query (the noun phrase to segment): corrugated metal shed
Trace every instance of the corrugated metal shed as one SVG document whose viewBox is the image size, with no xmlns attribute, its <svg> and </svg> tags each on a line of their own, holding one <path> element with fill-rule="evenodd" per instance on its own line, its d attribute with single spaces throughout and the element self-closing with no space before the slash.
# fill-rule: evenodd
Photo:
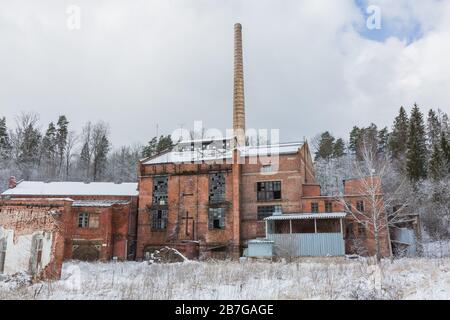
<svg viewBox="0 0 450 320">
<path fill-rule="evenodd" d="M 341 233 L 306 233 L 302 234 L 269 234 L 267 238 L 274 241 L 275 254 L 281 256 L 285 255 L 290 256 L 341 256 L 345 254 L 345 246 L 343 237 Z"/>
<path fill-rule="evenodd" d="M 250 257 L 272 257 L 273 255 L 273 248 L 274 242 L 273 240 L 263 239 L 255 239 L 253 240 L 249 240 L 248 243 L 248 248 L 246 252 L 247 256 Z"/>
</svg>

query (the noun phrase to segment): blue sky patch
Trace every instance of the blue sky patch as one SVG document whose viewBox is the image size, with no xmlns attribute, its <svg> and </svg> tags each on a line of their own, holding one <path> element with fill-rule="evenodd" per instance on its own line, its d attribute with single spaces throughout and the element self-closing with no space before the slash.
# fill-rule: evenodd
<svg viewBox="0 0 450 320">
<path fill-rule="evenodd" d="M 381 8 L 381 29 L 371 29 L 367 28 L 366 23 L 367 19 L 371 16 L 373 12 L 367 13 L 367 9 L 372 3 L 367 0 L 354 0 L 361 12 L 363 20 L 361 24 L 355 25 L 355 28 L 359 34 L 365 38 L 376 41 L 382 42 L 391 37 L 395 37 L 409 44 L 421 38 L 423 34 L 420 22 L 413 17 L 407 16 L 409 12 L 405 12 L 405 16 L 400 16 L 387 18 L 383 16 L 383 8 Z"/>
</svg>

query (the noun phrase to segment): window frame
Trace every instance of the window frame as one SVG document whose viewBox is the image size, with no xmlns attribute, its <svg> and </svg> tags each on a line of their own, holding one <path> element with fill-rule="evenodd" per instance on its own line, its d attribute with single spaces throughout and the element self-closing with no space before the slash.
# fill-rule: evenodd
<svg viewBox="0 0 450 320">
<path fill-rule="evenodd" d="M 324 204 L 325 213 L 329 213 L 333 212 L 333 202 L 328 200 L 326 200 L 325 199 Z"/>
<path fill-rule="evenodd" d="M 263 205 L 257 207 L 257 219 L 258 221 L 262 221 L 266 218 L 272 216 L 276 213 L 278 213 L 282 214 L 282 206 L 280 205 Z"/>
<path fill-rule="evenodd" d="M 163 231 L 167 229 L 168 219 L 168 209 L 158 208 L 159 209 L 155 209 L 151 210 L 151 229 L 154 231 Z"/>
<path fill-rule="evenodd" d="M 272 181 L 260 181 L 256 182 L 257 201 L 277 201 L 282 200 L 282 184 L 281 180 L 276 180 Z"/>
<path fill-rule="evenodd" d="M 168 189 L 169 177 L 167 176 L 155 176 L 154 178 L 153 176 L 152 193 L 152 204 L 158 206 L 167 205 L 168 203 Z M 156 187 L 161 185 L 165 185 L 165 187 L 161 189 L 160 189 Z M 163 203 L 160 202 L 163 201 Z"/>
<path fill-rule="evenodd" d="M 365 222 L 361 222 L 357 224 L 358 238 L 360 238 L 365 239 L 367 236 L 367 226 Z"/>
<path fill-rule="evenodd" d="M 81 211 L 83 212 L 78 212 L 77 227 L 81 229 L 85 229 L 89 228 L 90 222 L 90 213 L 85 211 Z"/>
<path fill-rule="evenodd" d="M 360 212 L 365 212 L 365 209 L 364 200 L 358 200 L 356 203 L 356 209 Z"/>
<path fill-rule="evenodd" d="M 226 174 L 223 172 L 215 172 L 209 174 L 208 189 L 208 199 L 209 203 L 213 204 L 217 204 L 224 203 L 226 200 Z M 216 187 L 216 189 L 213 188 Z"/>
<path fill-rule="evenodd" d="M 319 213 L 319 203 L 317 202 L 311 202 L 311 213 Z"/>
<path fill-rule="evenodd" d="M 208 208 L 208 229 L 211 230 L 222 230 L 226 229 L 226 208 L 222 207 L 212 207 Z M 221 214 L 217 218 L 217 214 L 213 214 L 216 212 Z M 218 222 L 218 227 L 216 227 L 216 222 Z"/>
</svg>

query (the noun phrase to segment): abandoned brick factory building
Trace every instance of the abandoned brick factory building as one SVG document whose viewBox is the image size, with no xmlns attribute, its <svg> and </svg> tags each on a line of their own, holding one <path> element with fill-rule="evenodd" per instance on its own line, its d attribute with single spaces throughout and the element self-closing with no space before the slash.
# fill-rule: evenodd
<svg viewBox="0 0 450 320">
<path fill-rule="evenodd" d="M 280 255 L 285 251 L 294 256 L 339 256 L 355 252 L 356 239 L 370 255 L 374 254 L 376 245 L 370 224 L 355 220 L 348 210 L 372 211 L 358 187 L 362 180 L 349 180 L 345 182 L 343 196 L 348 206 L 334 197 L 322 195 L 315 178 L 314 166 L 307 141 L 253 146 L 246 143 L 243 62 L 241 24 L 235 24 L 233 118 L 233 135 L 229 138 L 217 138 L 181 141 L 172 148 L 158 155 L 141 160 L 138 165 L 138 183 L 26 182 L 17 183 L 11 178 L 9 189 L 3 193 L 0 202 L 0 272 L 10 273 L 22 270 L 43 271 L 59 274 L 62 261 L 69 259 L 93 260 L 126 259 L 147 259 L 154 251 L 166 246 L 177 249 L 189 258 L 237 258 L 243 256 L 263 256 Z M 379 236 L 379 247 L 383 256 L 391 256 L 390 236 L 386 228 Z M 376 196 L 382 199 L 382 189 Z"/>
<path fill-rule="evenodd" d="M 375 253 L 373 234 L 367 221 L 354 221 L 353 216 L 346 213 L 340 200 L 320 195 L 320 187 L 316 183 L 312 158 L 307 142 L 287 143 L 253 146 L 246 145 L 245 126 L 245 107 L 241 24 L 235 24 L 233 120 L 233 134 L 231 138 L 183 140 L 172 149 L 162 154 L 142 160 L 139 167 L 139 201 L 137 258 L 141 260 L 162 246 L 175 247 L 190 258 L 223 257 L 239 257 L 243 255 L 253 255 L 252 251 L 259 246 L 268 244 L 280 248 L 294 246 L 294 256 L 309 255 L 341 255 L 352 252 L 355 239 L 360 239 L 370 255 Z M 346 201 L 361 209 L 364 205 L 361 190 L 357 190 L 358 180 L 346 182 Z M 386 229 L 380 235 L 380 250 L 383 256 L 391 255 L 389 235 Z M 255 256 L 273 255 L 270 250 Z"/>
</svg>

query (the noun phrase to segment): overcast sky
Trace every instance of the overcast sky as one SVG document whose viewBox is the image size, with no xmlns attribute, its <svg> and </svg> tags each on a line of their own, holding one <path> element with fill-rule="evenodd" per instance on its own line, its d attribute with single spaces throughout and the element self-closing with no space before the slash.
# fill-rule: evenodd
<svg viewBox="0 0 450 320">
<path fill-rule="evenodd" d="M 112 141 L 116 146 L 136 142 L 144 143 L 155 134 L 158 123 L 160 133 L 170 133 L 180 126 L 193 127 L 195 120 L 203 120 L 205 126 L 223 129 L 230 127 L 232 118 L 233 24 L 239 21 L 243 26 L 243 40 L 247 128 L 279 128 L 282 141 L 298 141 L 326 130 L 345 138 L 353 125 L 368 125 L 373 122 L 380 126 L 390 126 L 400 106 L 410 107 L 416 101 L 424 110 L 431 107 L 450 112 L 450 1 L 442 0 L 317 1 L 285 0 L 137 0 L 123 1 L 63 0 L 47 1 L 0 0 L 0 116 L 6 116 L 9 124 L 13 124 L 15 116 L 22 111 L 34 111 L 40 114 L 43 129 L 61 113 L 67 116 L 73 129 L 77 130 L 87 121 L 105 120 L 110 124 Z M 381 29 L 367 29 L 368 5 L 377 5 L 381 10 Z M 76 5 L 81 9 L 80 29 L 73 29 L 73 11 L 69 5 Z"/>
</svg>

